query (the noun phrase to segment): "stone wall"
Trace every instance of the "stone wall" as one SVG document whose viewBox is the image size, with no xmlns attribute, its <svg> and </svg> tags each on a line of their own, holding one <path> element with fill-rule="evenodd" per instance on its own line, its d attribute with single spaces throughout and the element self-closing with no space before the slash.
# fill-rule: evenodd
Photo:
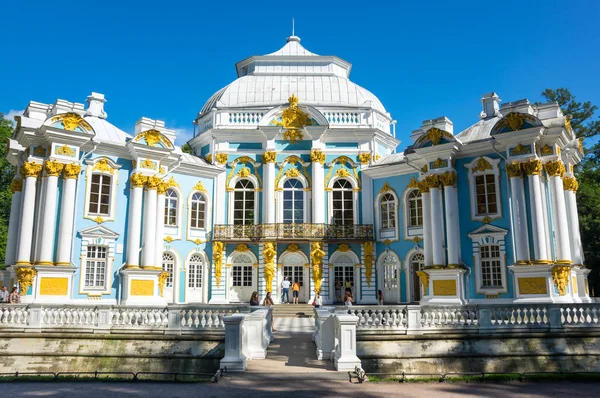
<svg viewBox="0 0 600 398">
<path fill-rule="evenodd" d="M 518 372 L 551 371 L 600 371 L 600 331 L 563 333 L 565 332 L 482 334 L 443 334 L 427 335 L 385 334 L 362 331 L 357 333 L 357 355 L 361 360 L 363 368 L 370 373 L 440 373 L 463 372 Z"/>
<path fill-rule="evenodd" d="M 222 332 L 208 332 L 189 336 L 173 335 L 114 334 L 45 333 L 6 333 L 0 333 L 0 365 L 4 372 L 81 371 L 168 372 L 201 372 L 214 373 L 219 367 L 219 362 L 224 354 L 224 336 Z"/>
</svg>

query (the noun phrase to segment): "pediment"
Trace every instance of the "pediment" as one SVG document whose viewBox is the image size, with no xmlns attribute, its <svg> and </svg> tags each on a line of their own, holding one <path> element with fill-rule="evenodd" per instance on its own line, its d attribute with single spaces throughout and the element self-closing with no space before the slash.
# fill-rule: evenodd
<svg viewBox="0 0 600 398">
<path fill-rule="evenodd" d="M 472 238 L 480 236 L 499 235 L 506 235 L 508 232 L 508 230 L 489 224 L 485 224 L 480 227 L 468 233 L 468 236 Z"/>
<path fill-rule="evenodd" d="M 84 229 L 79 231 L 82 237 L 95 238 L 101 238 L 109 240 L 116 240 L 119 236 L 119 234 L 101 225 L 97 225 L 89 228 Z"/>
</svg>

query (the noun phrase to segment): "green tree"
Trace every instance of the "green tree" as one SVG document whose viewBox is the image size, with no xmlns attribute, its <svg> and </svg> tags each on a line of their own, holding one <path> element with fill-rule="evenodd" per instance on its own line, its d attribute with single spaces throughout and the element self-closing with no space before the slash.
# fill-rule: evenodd
<svg viewBox="0 0 600 398">
<path fill-rule="evenodd" d="M 183 152 L 188 154 L 192 154 L 193 152 L 190 146 L 186 143 L 181 147 L 182 151 Z"/>
<path fill-rule="evenodd" d="M 580 227 L 586 266 L 591 269 L 589 276 L 589 284 L 592 291 L 597 295 L 600 291 L 600 145 L 596 143 L 586 150 L 586 156 L 580 166 L 576 168 L 576 174 L 579 184 L 577 199 Z M 545 99 L 557 102 L 565 115 L 571 115 L 571 127 L 578 138 L 594 138 L 600 133 L 600 120 L 594 118 L 595 111 L 599 108 L 589 101 L 583 102 L 576 101 L 576 97 L 566 88 L 559 88 L 555 90 L 547 89 L 541 94 Z"/>
<path fill-rule="evenodd" d="M 0 264 L 4 265 L 8 228 L 8 224 L 10 216 L 12 192 L 11 193 L 10 185 L 14 175 L 14 167 L 10 164 L 6 158 L 9 140 L 12 136 L 14 126 L 10 120 L 6 119 L 2 113 L 0 113 Z"/>
</svg>

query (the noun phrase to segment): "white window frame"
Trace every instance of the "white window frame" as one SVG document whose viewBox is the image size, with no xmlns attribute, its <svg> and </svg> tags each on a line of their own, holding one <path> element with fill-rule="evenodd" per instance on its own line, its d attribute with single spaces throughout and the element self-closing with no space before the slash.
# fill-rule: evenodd
<svg viewBox="0 0 600 398">
<path fill-rule="evenodd" d="M 424 260 L 425 254 L 423 250 L 419 246 L 417 250 L 413 249 L 408 252 L 405 259 L 405 278 L 406 290 L 407 294 L 406 299 L 407 302 L 411 302 L 414 295 L 414 287 L 413 274 L 415 271 L 413 268 L 413 259 L 416 254 L 419 254 L 423 256 L 423 267 L 421 270 L 424 268 L 425 264 Z M 420 295 L 421 300 L 425 294 L 422 284 L 419 282 Z"/>
<path fill-rule="evenodd" d="M 86 261 L 84 269 L 85 270 L 84 281 L 84 289 L 91 291 L 96 291 L 94 290 L 102 291 L 106 290 L 106 285 L 108 261 L 108 247 L 104 245 L 94 244 L 87 246 L 86 255 Z M 99 274 L 102 276 L 102 285 L 96 285 Z M 102 273 L 98 272 L 99 265 L 103 265 L 104 269 Z M 90 257 L 90 251 L 93 247 L 94 256 Z M 88 277 L 88 272 L 92 269 L 91 276 L 91 280 Z M 93 263 L 95 265 L 91 267 L 89 263 Z M 87 285 L 89 281 L 92 285 Z M 103 253 L 103 257 L 99 256 Z"/>
<path fill-rule="evenodd" d="M 247 251 L 239 251 L 236 249 L 227 257 L 226 268 L 226 300 L 229 301 L 230 299 L 230 291 L 233 287 L 233 275 L 232 268 L 234 263 L 236 263 L 236 257 L 243 255 L 249 256 L 252 263 L 252 286 L 257 286 L 258 270 L 258 259 L 254 253 L 251 250 Z"/>
<path fill-rule="evenodd" d="M 187 223 L 186 228 L 187 240 L 191 241 L 195 241 L 196 239 L 205 240 L 207 235 L 210 231 L 210 227 L 212 222 L 212 206 L 209 195 L 204 192 L 196 190 L 192 190 L 187 198 Z M 193 195 L 199 194 L 203 197 L 205 204 L 204 224 L 204 228 L 192 228 L 191 220 L 192 210 Z"/>
<path fill-rule="evenodd" d="M 396 286 L 398 297 L 398 303 L 402 302 L 401 289 L 402 261 L 398 255 L 395 251 L 388 248 L 382 252 L 379 256 L 377 260 L 377 286 L 378 290 L 384 290 L 385 276 L 385 267 L 386 265 L 385 260 L 388 256 L 392 256 L 396 258 Z"/>
<path fill-rule="evenodd" d="M 90 295 L 94 296 L 111 294 L 111 290 L 113 275 L 113 267 L 116 241 L 120 235 L 101 225 L 96 226 L 79 231 L 81 236 L 80 261 L 80 271 L 79 294 L 84 295 Z M 103 246 L 107 248 L 106 259 L 106 268 L 105 283 L 103 287 L 99 288 L 85 286 L 86 279 L 88 246 L 92 245 L 99 246 Z"/>
<path fill-rule="evenodd" d="M 242 177 L 236 176 L 231 179 L 228 188 L 229 193 L 228 220 L 228 225 L 234 225 L 234 215 L 235 193 L 235 187 L 237 183 L 241 180 L 247 180 L 251 181 L 254 185 L 254 220 L 253 224 L 255 225 L 259 223 L 260 195 L 260 185 L 258 179 L 254 175 L 250 175 L 246 177 Z"/>
<path fill-rule="evenodd" d="M 352 187 L 353 218 L 353 224 L 355 225 L 360 224 L 359 211 L 359 205 L 358 194 L 359 186 L 357 180 L 352 176 L 348 176 L 342 177 L 334 176 L 329 182 L 327 191 L 328 195 L 328 224 L 333 224 L 333 187 L 336 181 L 343 179 L 349 181 Z"/>
<path fill-rule="evenodd" d="M 208 289 L 212 282 L 212 276 L 209 269 L 209 258 L 203 250 L 197 250 L 195 249 L 188 253 L 185 260 L 184 267 L 185 275 L 182 282 L 181 280 L 178 284 L 178 291 L 181 284 L 183 286 L 184 294 L 184 298 L 185 302 L 189 302 L 187 294 L 188 289 L 189 269 L 189 265 L 190 261 L 193 256 L 198 255 L 203 259 L 203 265 L 201 270 L 202 274 L 202 285 L 201 289 L 202 293 L 201 303 L 208 303 Z"/>
<path fill-rule="evenodd" d="M 191 193 L 190 197 L 190 201 L 188 219 L 191 229 L 206 230 L 207 219 L 206 219 L 208 214 L 207 209 L 207 197 L 202 192 L 196 191 Z M 194 206 L 196 202 L 200 204 L 201 202 L 204 206 L 203 215 L 202 217 L 196 217 L 196 220 L 194 220 L 192 215 L 194 210 Z M 198 228 L 198 223 L 202 220 L 202 226 Z M 196 221 L 197 226 L 193 226 L 192 221 Z M 198 197 L 201 199 L 194 199 L 194 197 Z M 197 214 L 199 211 L 197 209 Z"/>
<path fill-rule="evenodd" d="M 175 217 L 175 224 L 173 225 L 165 223 L 164 222 L 164 226 L 170 228 L 177 228 L 180 223 L 180 203 L 181 199 L 179 193 L 175 189 L 171 187 L 165 193 L 165 198 L 164 209 L 165 211 L 163 216 L 163 220 L 168 217 L 170 218 L 170 214 L 169 216 L 167 212 L 171 208 L 166 204 L 172 201 L 175 201 L 175 205 L 174 208 L 176 212 Z M 169 196 L 169 192 L 173 192 L 175 194 L 174 198 Z"/>
<path fill-rule="evenodd" d="M 355 300 L 358 300 L 360 296 L 361 286 L 360 270 L 361 268 L 360 260 L 357 254 L 351 249 L 347 251 L 342 251 L 338 249 L 329 257 L 328 264 L 330 272 L 329 276 L 330 280 L 330 298 L 333 302 L 335 298 L 335 272 L 336 264 L 340 257 L 350 257 L 354 261 L 353 284 L 353 295 Z M 345 284 L 345 281 L 342 282 Z"/>
<path fill-rule="evenodd" d="M 105 221 L 114 221 L 116 216 L 116 200 L 119 172 L 121 166 L 116 163 L 110 158 L 104 156 L 85 161 L 86 167 L 86 190 L 84 204 L 84 218 L 87 219 L 93 220 L 100 217 Z M 95 174 L 111 177 L 109 212 L 108 214 L 92 213 L 89 212 L 90 201 L 91 195 L 92 175 Z M 99 168 L 94 169 L 97 163 L 105 158 L 109 170 L 103 170 Z"/>
<path fill-rule="evenodd" d="M 403 206 L 403 224 L 404 234 L 405 240 L 412 240 L 416 237 L 423 237 L 423 226 L 410 226 L 410 214 L 409 197 L 411 193 L 415 191 L 419 191 L 418 188 L 411 187 L 407 187 L 403 194 L 402 200 Z M 421 204 L 424 212 L 423 198 L 421 193 Z"/>
<path fill-rule="evenodd" d="M 508 292 L 505 237 L 508 231 L 504 229 L 488 224 L 486 224 L 468 234 L 472 241 L 472 246 L 475 271 L 476 293 L 487 295 L 495 295 Z M 480 246 L 496 245 L 499 246 L 500 252 L 501 280 L 501 286 L 495 287 L 483 287 L 482 268 L 482 260 L 480 252 Z"/>
<path fill-rule="evenodd" d="M 162 264 L 161 264 L 163 271 L 170 272 L 165 267 L 165 263 L 169 260 L 165 260 L 165 255 L 171 256 L 172 260 L 172 269 L 169 276 L 167 278 L 165 283 L 165 287 L 169 287 L 169 278 L 171 283 L 171 284 L 170 288 L 173 289 L 175 285 L 176 260 L 176 256 L 172 253 L 169 251 L 163 251 L 162 258 Z"/>
<path fill-rule="evenodd" d="M 284 188 L 285 182 L 291 179 L 297 179 L 302 183 L 303 187 L 303 218 L 302 223 L 309 223 L 311 216 L 310 206 L 311 202 L 310 197 L 309 184 L 306 178 L 301 174 L 296 177 L 288 177 L 286 176 L 279 181 L 276 191 L 277 217 L 277 223 L 283 223 L 284 217 L 283 218 L 284 210 Z"/>
<path fill-rule="evenodd" d="M 500 195 L 500 171 L 499 164 L 502 159 L 495 159 L 484 156 L 480 156 L 464 166 L 468 169 L 470 199 L 471 219 L 474 221 L 480 221 L 487 217 L 493 219 L 502 217 L 502 199 Z M 476 178 L 478 176 L 482 176 L 490 174 L 494 176 L 495 186 L 495 193 L 497 201 L 497 211 L 494 213 L 478 214 L 477 207 Z M 491 165 L 492 169 L 473 171 L 480 159 L 483 159 Z"/>
<path fill-rule="evenodd" d="M 400 222 L 399 215 L 400 208 L 399 203 L 399 198 L 396 192 L 390 186 L 390 189 L 381 190 L 377 195 L 374 202 L 376 229 L 376 235 L 377 241 L 382 241 L 389 240 L 393 242 L 399 240 L 399 226 Z M 387 193 L 393 196 L 394 203 L 395 219 L 396 225 L 392 228 L 383 229 L 383 224 L 381 206 L 381 200 Z"/>
</svg>

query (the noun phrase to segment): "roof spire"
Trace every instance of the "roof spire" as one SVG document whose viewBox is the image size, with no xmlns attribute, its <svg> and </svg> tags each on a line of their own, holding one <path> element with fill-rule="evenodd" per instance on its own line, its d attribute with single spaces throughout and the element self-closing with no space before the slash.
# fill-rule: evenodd
<svg viewBox="0 0 600 398">
<path fill-rule="evenodd" d="M 295 36 L 294 31 L 294 18 L 292 18 L 292 36 Z"/>
</svg>

